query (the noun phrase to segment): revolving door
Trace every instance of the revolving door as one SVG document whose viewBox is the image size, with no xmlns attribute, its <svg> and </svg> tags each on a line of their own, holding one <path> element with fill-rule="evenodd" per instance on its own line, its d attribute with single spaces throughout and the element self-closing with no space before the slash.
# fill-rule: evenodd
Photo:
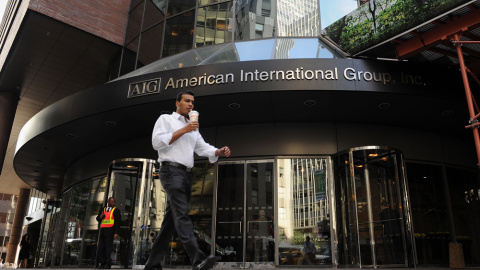
<svg viewBox="0 0 480 270">
<path fill-rule="evenodd" d="M 337 261 L 339 265 L 350 267 L 410 267 L 414 265 L 411 214 L 405 177 L 403 156 L 400 151 L 386 147 L 368 146 L 364 147 L 354 148 L 339 153 L 332 157 L 334 174 L 335 209 L 337 220 Z"/>
<path fill-rule="evenodd" d="M 116 207 L 120 209 L 122 216 L 119 239 L 114 240 L 114 249 L 112 255 L 112 266 L 123 268 L 143 268 L 143 265 L 148 257 L 151 240 L 148 236 L 161 226 L 156 218 L 156 209 L 163 209 L 162 200 L 157 198 L 160 195 L 154 187 L 159 185 L 158 175 L 155 160 L 130 158 L 128 159 L 116 160 L 111 163 L 108 172 L 107 193 L 103 206 L 108 198 L 112 196 L 116 198 Z M 158 208 L 155 203 L 160 204 Z"/>
</svg>

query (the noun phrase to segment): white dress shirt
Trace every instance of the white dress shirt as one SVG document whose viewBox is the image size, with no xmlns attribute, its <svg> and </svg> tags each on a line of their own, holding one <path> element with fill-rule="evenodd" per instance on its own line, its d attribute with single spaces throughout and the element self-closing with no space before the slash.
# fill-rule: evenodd
<svg viewBox="0 0 480 270">
<path fill-rule="evenodd" d="M 200 156 L 208 157 L 211 164 L 219 159 L 215 154 L 217 148 L 205 142 L 198 130 L 186 133 L 183 135 L 173 143 L 169 144 L 172 138 L 174 132 L 186 126 L 189 121 L 175 111 L 170 115 L 164 114 L 159 117 L 154 127 L 152 135 L 152 143 L 153 147 L 158 153 L 158 162 L 168 161 L 182 164 L 190 168 L 194 166 L 194 157 L 193 152 Z"/>
</svg>

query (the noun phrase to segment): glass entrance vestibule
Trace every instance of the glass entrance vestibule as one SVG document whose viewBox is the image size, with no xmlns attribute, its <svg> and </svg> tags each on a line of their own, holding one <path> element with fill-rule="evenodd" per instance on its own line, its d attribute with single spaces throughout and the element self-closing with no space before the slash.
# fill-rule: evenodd
<svg viewBox="0 0 480 270">
<path fill-rule="evenodd" d="M 402 154 L 397 150 L 379 147 L 354 148 L 328 157 L 277 157 L 235 160 L 229 159 L 212 164 L 207 161 L 197 161 L 194 168 L 189 214 L 194 225 L 194 233 L 204 254 L 216 254 L 218 259 L 217 268 L 245 268 L 312 265 L 323 266 L 376 267 L 390 266 L 405 267 L 415 265 L 409 204 Z M 93 181 L 85 190 L 85 194 L 70 194 L 78 197 L 77 209 L 66 209 L 70 212 L 82 212 L 86 220 L 71 219 L 65 233 L 73 236 L 62 247 L 61 265 L 94 265 L 98 230 L 95 217 L 110 196 L 114 196 L 122 213 L 121 234 L 119 240 L 115 240 L 112 259 L 115 268 L 143 268 L 153 243 L 160 229 L 166 205 L 166 195 L 161 185 L 158 173 L 159 168 L 156 160 L 140 159 L 124 159 L 111 162 L 107 176 Z M 168 267 L 179 267 L 192 265 L 180 241 L 175 234 L 169 245 L 164 265 Z M 81 231 L 81 235 L 72 235 Z"/>
</svg>

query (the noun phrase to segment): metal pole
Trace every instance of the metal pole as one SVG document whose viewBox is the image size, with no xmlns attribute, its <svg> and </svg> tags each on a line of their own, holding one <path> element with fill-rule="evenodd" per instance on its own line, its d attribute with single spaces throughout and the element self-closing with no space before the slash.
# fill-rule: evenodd
<svg viewBox="0 0 480 270">
<path fill-rule="evenodd" d="M 462 49 L 460 44 L 458 44 L 459 38 L 458 34 L 455 33 L 453 43 L 457 50 L 461 73 L 464 84 L 469 112 L 470 117 L 469 124 L 475 124 L 478 120 L 475 119 L 476 114 L 475 114 L 473 102 L 473 98 L 469 84 L 465 65 L 463 55 Z M 477 166 L 480 164 L 480 138 L 478 128 L 473 127 L 474 138 L 478 161 Z"/>
</svg>

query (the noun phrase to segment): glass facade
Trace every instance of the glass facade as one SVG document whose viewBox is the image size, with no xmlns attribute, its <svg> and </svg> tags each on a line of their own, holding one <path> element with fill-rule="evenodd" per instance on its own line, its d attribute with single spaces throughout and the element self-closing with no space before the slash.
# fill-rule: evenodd
<svg viewBox="0 0 480 270">
<path fill-rule="evenodd" d="M 328 25 L 357 7 L 356 1 L 341 0 L 332 1 L 304 0 L 251 0 L 247 1 L 239 0 L 224 1 L 218 0 L 184 0 L 180 1 L 156 0 L 136 0 L 132 2 L 120 69 L 120 76 L 155 62 L 160 59 L 174 56 L 195 48 L 220 44 L 227 44 L 248 41 L 279 38 L 278 41 L 273 40 L 276 52 L 276 59 L 299 58 L 331 58 L 334 53 L 325 49 L 326 45 L 317 41 L 322 25 Z M 222 54 L 204 63 L 272 59 L 273 51 L 265 55 L 259 52 L 245 60 L 237 56 L 236 51 L 219 52 L 222 47 L 217 47 L 215 52 Z M 186 67 L 184 65 L 174 65 L 170 68 Z M 297 39 L 300 38 L 313 38 L 309 40 Z M 254 43 L 255 48 L 261 43 Z M 304 51 L 304 47 L 312 48 Z M 241 47 L 246 45 L 237 45 Z"/>
<path fill-rule="evenodd" d="M 354 267 L 389 266 L 404 267 L 433 265 L 448 266 L 448 243 L 455 241 L 462 244 L 467 266 L 479 265 L 479 221 L 475 218 L 480 200 L 479 172 L 436 164 L 404 163 L 400 151 L 375 147 L 342 153 L 329 157 L 279 158 L 211 163 L 199 161 L 194 166 L 190 215 L 200 247 L 205 253 L 218 255 L 217 268 L 230 267 L 234 268 L 323 265 Z M 159 179 L 156 161 L 132 159 L 113 162 L 105 177 L 96 178 L 74 187 L 65 193 L 61 201 L 47 200 L 43 203 L 47 208 L 39 242 L 38 267 L 61 266 L 94 266 L 98 234 L 98 224 L 95 218 L 109 196 L 115 196 L 122 215 L 120 239 L 114 243 L 113 263 L 118 267 L 142 268 L 148 258 L 151 246 L 160 229 L 166 205 L 166 196 Z M 174 234 L 163 264 L 175 267 L 185 267 L 191 264 L 179 238 Z"/>
</svg>

